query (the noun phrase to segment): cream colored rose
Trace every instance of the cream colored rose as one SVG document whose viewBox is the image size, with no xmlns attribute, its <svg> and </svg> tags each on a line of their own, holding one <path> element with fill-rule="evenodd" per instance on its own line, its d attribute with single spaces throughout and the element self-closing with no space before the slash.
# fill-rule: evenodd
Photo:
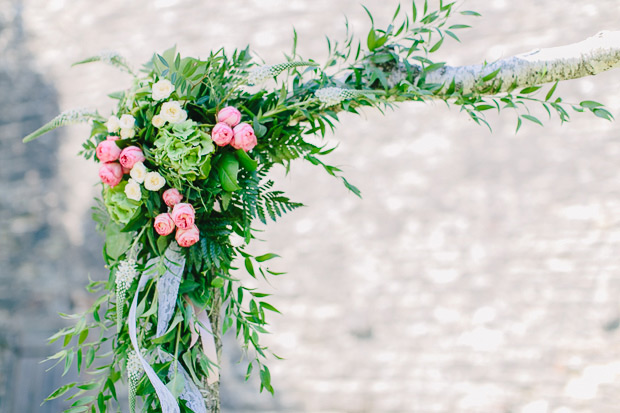
<svg viewBox="0 0 620 413">
<path fill-rule="evenodd" d="M 107 129 L 109 133 L 113 133 L 118 131 L 120 128 L 120 121 L 118 117 L 114 116 L 110 116 L 107 121 L 106 124 Z"/>
<path fill-rule="evenodd" d="M 145 179 L 147 173 L 147 169 L 146 168 L 142 162 L 136 162 L 131 169 L 130 174 L 131 178 L 138 183 L 143 183 Z"/>
<path fill-rule="evenodd" d="M 152 122 L 152 125 L 157 128 L 160 128 L 164 126 L 166 122 L 160 115 L 154 115 L 151 122 Z"/>
<path fill-rule="evenodd" d="M 168 98 L 175 89 L 174 85 L 167 79 L 163 79 L 153 84 L 152 91 L 152 98 L 157 101 L 162 100 Z"/>
<path fill-rule="evenodd" d="M 132 128 L 121 128 L 120 133 L 121 138 L 124 139 L 129 139 L 134 137 L 135 135 L 135 130 Z"/>
<path fill-rule="evenodd" d="M 135 118 L 131 115 L 127 114 L 123 114 L 125 115 L 122 115 L 119 121 L 119 125 L 121 129 L 129 129 L 134 127 L 135 125 Z"/>
<path fill-rule="evenodd" d="M 180 102 L 176 101 L 170 101 L 162 104 L 161 110 L 159 115 L 161 116 L 163 120 L 172 123 L 177 123 L 185 121 L 187 118 L 187 112 L 181 108 Z"/>
<path fill-rule="evenodd" d="M 139 183 L 135 181 L 136 180 L 130 178 L 124 189 L 124 191 L 128 199 L 134 200 L 136 201 L 140 201 L 142 195 Z"/>
<path fill-rule="evenodd" d="M 166 183 L 165 179 L 157 172 L 148 172 L 145 177 L 144 186 L 147 190 L 152 191 L 157 191 L 163 187 Z"/>
</svg>

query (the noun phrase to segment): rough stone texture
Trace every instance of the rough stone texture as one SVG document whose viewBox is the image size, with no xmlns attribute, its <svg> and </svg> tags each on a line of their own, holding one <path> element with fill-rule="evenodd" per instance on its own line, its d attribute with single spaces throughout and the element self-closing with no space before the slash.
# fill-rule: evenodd
<svg viewBox="0 0 620 413">
<path fill-rule="evenodd" d="M 332 158 L 363 191 L 364 200 L 358 200 L 338 183 L 308 165 L 298 164 L 279 186 L 309 206 L 268 227 L 266 242 L 255 246 L 257 251 L 275 251 L 284 257 L 272 266 L 290 273 L 260 287 L 274 294 L 273 302 L 284 314 L 272 317 L 272 334 L 264 339 L 284 360 L 270 363 L 277 397 L 257 395 L 256 386 L 242 382 L 243 368 L 234 363 L 240 358 L 231 338 L 226 336 L 223 387 L 225 411 L 350 412 L 613 413 L 620 404 L 619 296 L 620 292 L 620 189 L 618 125 L 577 113 L 571 123 L 560 127 L 554 118 L 544 129 L 528 123 L 516 137 L 514 115 L 489 116 L 494 133 L 477 126 L 463 114 L 439 104 L 409 104 L 385 116 L 369 111 L 365 119 L 343 116 L 337 134 L 329 141 L 341 143 Z M 0 411 L 24 388 L 16 389 L 19 348 L 42 348 L 38 339 L 60 323 L 54 313 L 76 311 L 89 303 L 82 290 L 88 271 L 94 278 L 106 276 L 96 249 L 101 245 L 88 219 L 97 168 L 75 157 L 86 126 L 67 129 L 23 147 L 18 139 L 60 109 L 83 106 L 112 108 L 105 94 L 126 86 L 130 78 L 100 64 L 69 69 L 70 63 L 105 49 L 117 50 L 137 64 L 175 43 L 184 54 L 205 55 L 216 47 L 243 47 L 248 42 L 267 63 L 279 63 L 281 50 L 288 50 L 293 25 L 298 30 L 300 55 L 320 59 L 325 55 L 324 35 L 341 36 L 345 14 L 362 38 L 369 25 L 357 1 L 277 0 L 212 2 L 165 0 L 120 1 L 0 0 L 0 92 L 0 206 L 1 313 L 0 361 L 4 374 L 0 374 Z M 463 46 L 448 43 L 436 56 L 453 64 L 475 64 L 538 48 L 577 42 L 603 29 L 617 30 L 620 12 L 614 0 L 590 2 L 471 1 L 463 7 L 483 13 L 461 37 Z M 568 101 L 601 100 L 618 117 L 620 105 L 617 70 L 593 78 L 571 81 L 557 89 Z M 364 4 L 376 13 L 377 26 L 391 17 L 397 1 L 368 0 Z M 36 371 L 29 393 L 42 386 L 42 372 Z M 38 399 L 31 406 L 16 411 L 38 411 Z"/>
</svg>

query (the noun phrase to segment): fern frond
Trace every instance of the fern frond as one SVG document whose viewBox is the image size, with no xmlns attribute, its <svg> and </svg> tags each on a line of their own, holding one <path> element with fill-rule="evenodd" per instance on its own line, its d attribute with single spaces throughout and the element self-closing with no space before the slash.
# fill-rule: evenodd
<svg viewBox="0 0 620 413">
<path fill-rule="evenodd" d="M 85 122 L 91 119 L 103 119 L 98 113 L 88 109 L 74 109 L 72 110 L 64 111 L 53 119 L 35 131 L 28 135 L 23 140 L 23 142 L 28 142 L 36 139 L 46 133 L 63 126 Z"/>
</svg>

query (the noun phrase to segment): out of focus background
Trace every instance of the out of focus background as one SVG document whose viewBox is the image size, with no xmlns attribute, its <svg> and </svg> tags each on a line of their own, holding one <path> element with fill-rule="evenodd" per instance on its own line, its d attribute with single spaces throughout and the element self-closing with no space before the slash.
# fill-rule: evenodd
<svg viewBox="0 0 620 413">
<path fill-rule="evenodd" d="M 363 192 L 362 201 L 317 169 L 298 162 L 289 175 L 277 174 L 280 185 L 295 200 L 308 204 L 268 228 L 255 250 L 282 255 L 272 268 L 289 273 L 260 285 L 284 315 L 272 315 L 271 334 L 263 339 L 283 360 L 270 362 L 275 396 L 259 394 L 257 381 L 243 382 L 244 366 L 236 364 L 241 354 L 231 336 L 227 338 L 222 387 L 224 412 L 608 413 L 620 412 L 620 125 L 579 113 L 566 125 L 548 119 L 544 128 L 528 123 L 515 135 L 516 118 L 510 113 L 488 117 L 494 131 L 475 125 L 464 113 L 441 104 L 406 104 L 384 116 L 370 110 L 361 118 L 345 115 L 331 142 L 340 146 L 330 157 Z M 255 54 L 271 65 L 283 61 L 282 52 L 291 50 L 293 27 L 298 31 L 300 55 L 320 61 L 327 55 L 324 36 L 343 37 L 346 14 L 354 31 L 364 38 L 370 24 L 358 0 L 230 0 L 226 1 L 140 0 L 130 1 L 0 0 L 0 412 L 60 412 L 65 402 L 39 403 L 57 386 L 70 380 L 40 361 L 58 348 L 45 345 L 45 338 L 66 324 L 56 313 L 80 312 L 94 299 L 83 290 L 89 278 L 107 278 L 100 252 L 102 240 L 89 216 L 97 189 L 97 166 L 76 156 L 89 126 L 66 127 L 25 146 L 20 139 L 63 110 L 87 105 L 107 115 L 115 103 L 106 94 L 129 86 L 130 77 L 100 63 L 70 68 L 71 63 L 106 50 L 118 51 L 137 67 L 153 54 L 175 44 L 183 55 L 203 56 L 222 46 L 230 50 L 250 44 Z M 539 48 L 574 43 L 603 30 L 619 30 L 620 12 L 617 1 L 469 0 L 461 8 L 480 11 L 482 18 L 454 18 L 454 22 L 474 25 L 461 33 L 462 43 L 446 43 L 436 57 L 451 64 L 476 64 Z M 620 70 L 561 84 L 557 90 L 569 103 L 589 99 L 604 102 L 615 116 L 620 118 Z M 392 0 L 364 0 L 378 27 L 387 23 L 398 3 Z"/>
</svg>

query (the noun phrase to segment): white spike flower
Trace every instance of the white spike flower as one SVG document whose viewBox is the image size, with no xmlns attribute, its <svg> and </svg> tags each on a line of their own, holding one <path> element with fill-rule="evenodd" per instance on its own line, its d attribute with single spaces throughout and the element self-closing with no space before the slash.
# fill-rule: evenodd
<svg viewBox="0 0 620 413">
<path fill-rule="evenodd" d="M 317 66 L 317 64 L 310 62 L 287 62 L 283 63 L 274 65 L 266 65 L 254 68 L 249 71 L 247 81 L 248 85 L 254 85 L 258 86 L 270 79 L 270 78 L 278 76 L 279 74 L 288 69 L 293 67 L 308 66 Z"/>
<path fill-rule="evenodd" d="M 129 403 L 131 412 L 135 412 L 136 394 L 137 388 L 139 381 L 143 374 L 143 367 L 137 353 L 133 350 L 128 352 L 126 369 L 127 369 L 128 382 L 129 386 Z"/>
<path fill-rule="evenodd" d="M 322 88 L 315 91 L 315 95 L 319 100 L 327 106 L 333 106 L 338 104 L 345 100 L 348 100 L 368 93 L 372 93 L 372 91 L 363 91 L 352 89 L 347 89 L 336 87 L 325 87 L 327 88 Z"/>
<path fill-rule="evenodd" d="M 133 258 L 129 258 L 120 262 L 115 274 L 116 294 L 117 324 L 117 328 L 120 330 L 123 315 L 123 311 L 126 293 L 135 278 L 137 277 L 138 273 L 136 266 L 136 260 Z"/>
</svg>

